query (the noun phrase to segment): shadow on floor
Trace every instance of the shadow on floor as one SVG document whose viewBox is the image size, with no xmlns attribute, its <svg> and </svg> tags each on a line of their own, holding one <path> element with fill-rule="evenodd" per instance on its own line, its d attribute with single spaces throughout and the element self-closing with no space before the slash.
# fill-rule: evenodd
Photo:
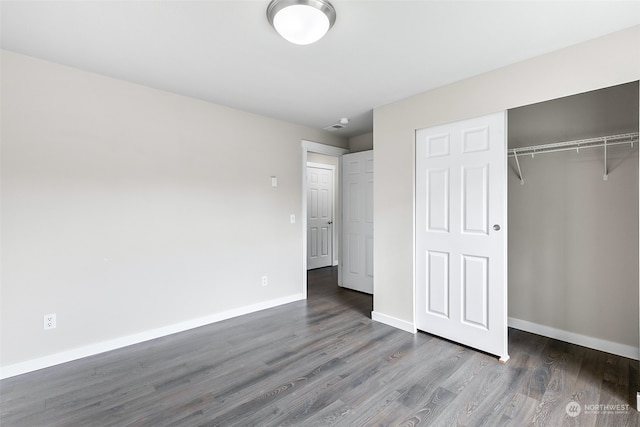
<svg viewBox="0 0 640 427">
<path fill-rule="evenodd" d="M 338 286 L 338 267 L 325 267 L 307 271 L 307 286 L 308 298 L 313 303 L 330 297 L 334 301 L 338 301 L 370 319 L 373 306 L 373 296 L 371 295 Z"/>
</svg>

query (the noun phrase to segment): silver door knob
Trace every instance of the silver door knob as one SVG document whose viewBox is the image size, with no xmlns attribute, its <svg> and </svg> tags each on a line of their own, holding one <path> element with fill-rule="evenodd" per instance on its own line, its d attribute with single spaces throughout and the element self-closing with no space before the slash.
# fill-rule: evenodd
<svg viewBox="0 0 640 427">
<path fill-rule="evenodd" d="M 493 230 L 498 231 L 501 229 L 500 225 L 496 224 L 494 225 L 493 226 Z"/>
<path fill-rule="evenodd" d="M 329 220 L 327 224 L 331 225 L 331 224 L 334 222 L 330 220 L 330 222 Z"/>
</svg>

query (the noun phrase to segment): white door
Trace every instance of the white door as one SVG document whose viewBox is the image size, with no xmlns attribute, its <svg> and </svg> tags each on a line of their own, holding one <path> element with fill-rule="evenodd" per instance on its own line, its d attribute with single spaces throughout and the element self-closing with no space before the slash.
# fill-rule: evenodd
<svg viewBox="0 0 640 427">
<path fill-rule="evenodd" d="M 343 199 L 342 238 L 342 281 L 341 286 L 370 294 L 373 292 L 373 150 L 344 155 L 342 163 Z"/>
<path fill-rule="evenodd" d="M 509 358 L 507 349 L 506 202 L 507 155 L 506 138 L 506 114 L 502 112 L 487 116 L 432 128 L 417 130 L 416 138 L 416 324 L 419 329 L 498 356 L 502 362 Z"/>
<path fill-rule="evenodd" d="M 333 170 L 316 167 L 307 167 L 307 225 L 308 233 L 307 240 L 308 244 L 307 257 L 307 268 L 312 269 L 324 267 L 332 265 L 333 205 Z"/>
</svg>

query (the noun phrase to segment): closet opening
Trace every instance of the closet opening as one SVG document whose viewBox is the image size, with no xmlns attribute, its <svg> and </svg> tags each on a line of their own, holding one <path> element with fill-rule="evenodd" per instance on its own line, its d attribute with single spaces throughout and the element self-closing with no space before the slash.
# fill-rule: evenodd
<svg viewBox="0 0 640 427">
<path fill-rule="evenodd" d="M 638 163 L 639 87 L 638 81 L 508 110 L 508 304 L 509 326 L 520 329 L 631 358 L 638 359 L 639 321 L 639 185 Z"/>
</svg>

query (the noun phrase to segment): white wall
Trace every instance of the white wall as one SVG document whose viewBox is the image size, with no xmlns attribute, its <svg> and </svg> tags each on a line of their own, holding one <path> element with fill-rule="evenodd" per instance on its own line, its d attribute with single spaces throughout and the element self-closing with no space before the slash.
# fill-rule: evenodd
<svg viewBox="0 0 640 427">
<path fill-rule="evenodd" d="M 346 147 L 346 140 L 322 132 L 4 51 L 2 55 L 2 207 L 1 364 L 4 369 L 61 353 L 97 348 L 99 343 L 171 330 L 170 325 L 187 325 L 196 320 L 302 298 L 302 220 L 291 226 L 288 215 L 301 216 L 301 139 Z M 43 314 L 57 313 L 57 329 L 43 332 Z M 271 188 L 271 175 L 279 177 L 279 187 Z M 260 276 L 269 276 L 269 286 L 261 287 Z"/>
<path fill-rule="evenodd" d="M 640 75 L 640 25 L 632 28 L 510 66 L 376 109 L 374 115 L 376 178 L 374 189 L 375 240 L 374 265 L 374 311 L 387 318 L 414 324 L 414 198 L 415 130 L 505 110 L 538 102 L 637 80 Z M 632 327 L 637 328 L 637 319 L 629 312 Z"/>
</svg>

